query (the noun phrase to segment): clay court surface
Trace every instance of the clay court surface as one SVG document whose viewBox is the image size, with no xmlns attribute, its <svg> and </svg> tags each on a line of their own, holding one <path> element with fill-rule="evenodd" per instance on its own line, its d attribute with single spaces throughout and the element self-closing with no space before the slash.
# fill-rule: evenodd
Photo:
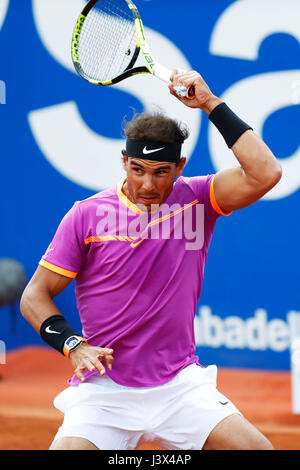
<svg viewBox="0 0 300 470">
<path fill-rule="evenodd" d="M 66 387 L 66 380 L 73 372 L 69 361 L 54 351 L 43 347 L 26 347 L 7 353 L 6 364 L 0 366 L 0 420 L 1 424 L 0 439 L 0 450 L 47 450 L 63 418 L 62 414 L 52 406 L 52 401 L 56 394 Z M 279 372 L 219 369 L 218 387 L 221 392 L 228 396 L 249 420 L 268 437 L 276 450 L 300 450 L 300 415 L 292 414 L 290 372 Z M 139 449 L 160 449 L 150 443 L 142 445 Z"/>
</svg>

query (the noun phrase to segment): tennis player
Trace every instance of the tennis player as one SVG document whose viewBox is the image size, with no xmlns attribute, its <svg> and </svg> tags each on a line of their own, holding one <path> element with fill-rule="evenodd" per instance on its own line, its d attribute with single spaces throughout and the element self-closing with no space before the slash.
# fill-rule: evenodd
<svg viewBox="0 0 300 470">
<path fill-rule="evenodd" d="M 226 104 L 213 94 L 199 73 L 192 71 L 179 75 L 174 71 L 169 88 L 172 95 L 174 83 L 195 87 L 194 99 L 176 97 L 185 105 L 203 110 L 218 129 L 240 165 L 220 171 L 211 176 L 181 177 L 186 161 L 181 152 L 182 145 L 189 133 L 182 124 L 161 114 L 141 114 L 125 125 L 126 147 L 122 152 L 122 161 L 127 178 L 116 186 L 75 204 L 62 220 L 50 245 L 22 296 L 21 312 L 46 343 L 69 358 L 74 368 L 74 375 L 68 381 L 68 386 L 54 399 L 54 405 L 64 413 L 64 420 L 51 445 L 50 449 L 118 449 L 135 449 L 145 440 L 155 442 L 165 449 L 221 449 L 268 450 L 274 447 L 216 387 L 217 369 L 215 365 L 207 365 L 195 355 L 194 318 L 200 296 L 208 250 L 217 219 L 254 203 L 270 190 L 281 179 L 281 167 L 268 147 Z M 77 304 L 83 332 L 76 332 L 55 305 L 54 299 L 75 278 Z M 169 229 L 167 236 L 164 225 L 167 221 Z"/>
</svg>

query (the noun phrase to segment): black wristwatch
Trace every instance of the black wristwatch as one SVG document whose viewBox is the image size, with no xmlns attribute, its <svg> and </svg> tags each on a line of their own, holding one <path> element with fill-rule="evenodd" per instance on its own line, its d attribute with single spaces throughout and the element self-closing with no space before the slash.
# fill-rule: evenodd
<svg viewBox="0 0 300 470">
<path fill-rule="evenodd" d="M 64 355 L 68 357 L 69 357 L 70 353 L 76 349 L 84 342 L 86 342 L 86 340 L 82 337 L 74 335 L 67 338 L 67 339 L 64 344 L 63 351 Z"/>
</svg>

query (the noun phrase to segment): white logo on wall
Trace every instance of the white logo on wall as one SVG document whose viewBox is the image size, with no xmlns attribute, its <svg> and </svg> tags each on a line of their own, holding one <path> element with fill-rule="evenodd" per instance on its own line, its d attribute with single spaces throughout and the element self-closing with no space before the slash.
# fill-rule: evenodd
<svg viewBox="0 0 300 470">
<path fill-rule="evenodd" d="M 0 0 L 0 29 L 1 29 L 3 24 L 6 17 L 7 11 L 9 4 L 9 0 Z"/>
<path fill-rule="evenodd" d="M 293 0 L 275 0 L 271 2 L 267 0 L 241 0 L 231 4 L 220 17 L 214 29 L 211 40 L 210 53 L 217 55 L 248 60 L 257 60 L 259 48 L 263 40 L 271 34 L 284 32 L 293 36 L 300 41 L 299 19 L 300 15 L 300 3 Z M 299 83 L 300 70 L 289 70 L 256 75 L 242 80 L 229 87 L 221 98 L 229 104 L 245 121 L 250 123 L 256 132 L 261 135 L 264 122 L 275 110 L 295 104 L 295 96 L 299 97 L 296 84 Z M 282 179 L 263 199 L 276 199 L 286 197 L 300 188 L 300 145 L 297 151 L 288 157 L 280 161 L 283 171 Z M 210 124 L 209 131 L 209 146 L 214 165 L 217 170 L 237 164 L 229 148 L 224 150 L 224 143 L 215 127 Z"/>
<path fill-rule="evenodd" d="M 248 349 L 254 351 L 264 351 L 268 349 L 277 352 L 281 352 L 299 343 L 300 333 L 300 328 L 296 329 L 295 325 L 300 325 L 300 312 L 293 311 L 287 312 L 287 321 L 277 318 L 269 320 L 266 309 L 257 309 L 252 317 L 244 319 L 239 316 L 228 316 L 224 318 L 214 314 L 209 306 L 201 306 L 195 318 L 194 324 L 196 345 L 217 348 L 223 346 L 229 349 Z M 300 358 L 300 354 L 297 349 L 297 358 Z M 299 338 L 296 342 L 297 334 Z"/>
<path fill-rule="evenodd" d="M 51 164 L 65 176 L 76 183 L 93 190 L 105 189 L 114 185 L 124 178 L 124 171 L 120 163 L 121 153 L 124 143 L 121 139 L 112 139 L 96 133 L 90 129 L 80 115 L 76 102 L 72 101 L 33 111 L 29 115 L 29 121 L 32 132 L 41 151 Z M 42 42 L 49 53 L 62 66 L 75 74 L 70 55 L 70 43 L 75 22 L 85 3 L 81 0 L 55 0 L 47 1 L 33 0 L 33 10 L 35 23 Z M 187 124 L 190 131 L 190 137 L 183 146 L 183 155 L 189 158 L 193 153 L 199 134 L 201 119 L 200 111 L 191 110 L 183 106 L 170 95 L 166 85 L 152 76 L 143 75 L 130 78 L 114 86 L 119 91 L 131 94 L 143 104 L 144 110 L 161 109 L 170 116 L 178 119 Z M 177 67 L 189 70 L 191 66 L 178 48 L 164 36 L 153 30 L 146 28 L 146 33 L 154 55 L 165 65 L 171 68 Z M 94 86 L 95 93 L 101 93 L 101 88 Z M 55 23 L 56 34 L 51 34 Z M 124 114 L 128 114 L 128 109 L 124 109 Z"/>
</svg>

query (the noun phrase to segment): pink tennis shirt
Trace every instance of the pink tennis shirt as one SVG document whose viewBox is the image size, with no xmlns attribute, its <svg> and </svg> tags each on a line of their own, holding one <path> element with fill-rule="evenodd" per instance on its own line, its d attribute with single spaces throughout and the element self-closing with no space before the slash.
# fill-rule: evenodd
<svg viewBox="0 0 300 470">
<path fill-rule="evenodd" d="M 114 349 L 114 363 L 111 371 L 106 371 L 113 381 L 123 385 L 134 387 L 145 387 L 161 385 L 172 379 L 180 370 L 193 363 L 200 365 L 195 354 L 194 319 L 200 296 L 208 250 L 217 218 L 223 214 L 214 197 L 213 181 L 214 175 L 188 178 L 183 176 L 177 179 L 168 198 L 160 208 L 149 213 L 132 203 L 122 191 L 124 181 L 114 188 L 100 192 L 85 200 L 76 202 L 62 220 L 48 249 L 40 261 L 40 265 L 59 274 L 75 279 L 76 300 L 82 326 L 82 334 L 90 345 Z M 67 382 L 71 385 L 79 384 L 79 380 L 75 375 Z M 86 371 L 86 379 L 97 372 Z"/>
</svg>

